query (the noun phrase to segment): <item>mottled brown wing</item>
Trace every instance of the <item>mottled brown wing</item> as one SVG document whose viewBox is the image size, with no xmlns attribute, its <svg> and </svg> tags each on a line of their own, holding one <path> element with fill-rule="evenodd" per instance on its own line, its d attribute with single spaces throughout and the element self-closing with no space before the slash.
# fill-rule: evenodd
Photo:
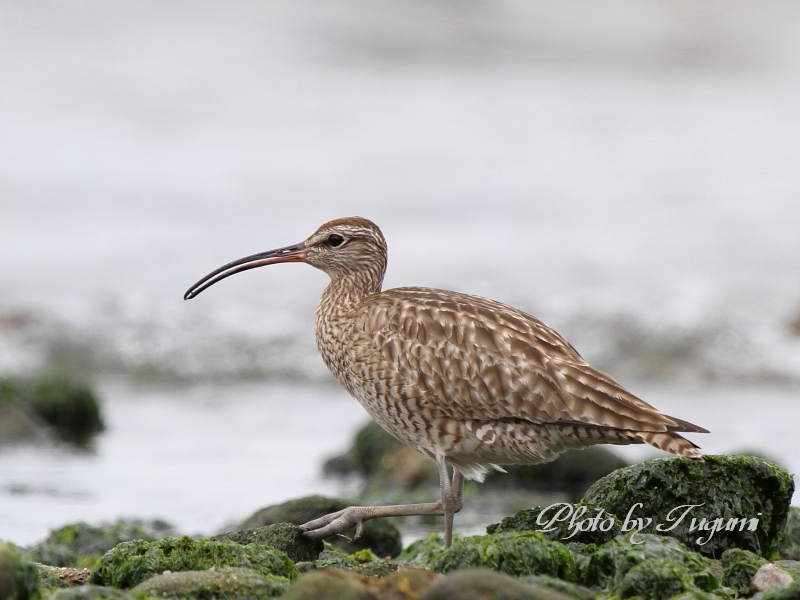
<svg viewBox="0 0 800 600">
<path fill-rule="evenodd" d="M 414 399 L 419 408 L 434 416 L 482 420 L 522 419 L 535 423 L 583 424 L 649 432 L 684 431 L 706 431 L 689 423 L 663 415 L 654 408 L 628 392 L 611 377 L 589 366 L 569 343 L 542 322 L 522 312 L 494 301 L 469 295 L 422 288 L 398 288 L 370 296 L 360 308 L 354 331 L 354 350 L 365 358 L 380 356 L 362 363 L 362 377 L 380 381 L 392 397 L 407 400 Z M 375 345 L 381 352 L 374 354 Z"/>
</svg>

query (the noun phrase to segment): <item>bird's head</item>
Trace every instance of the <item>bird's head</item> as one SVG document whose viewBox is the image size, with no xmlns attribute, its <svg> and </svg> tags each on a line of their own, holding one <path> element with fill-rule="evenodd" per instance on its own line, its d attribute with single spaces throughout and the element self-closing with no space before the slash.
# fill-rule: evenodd
<svg viewBox="0 0 800 600">
<path fill-rule="evenodd" d="M 359 217 L 346 217 L 329 221 L 318 228 L 314 233 L 301 243 L 245 257 L 227 264 L 210 273 L 187 290 L 184 299 L 191 299 L 207 288 L 221 280 L 239 272 L 262 266 L 285 262 L 305 262 L 325 272 L 334 280 L 347 276 L 352 276 L 366 283 L 368 287 L 380 289 L 387 262 L 387 246 L 380 228 L 369 220 Z"/>
</svg>

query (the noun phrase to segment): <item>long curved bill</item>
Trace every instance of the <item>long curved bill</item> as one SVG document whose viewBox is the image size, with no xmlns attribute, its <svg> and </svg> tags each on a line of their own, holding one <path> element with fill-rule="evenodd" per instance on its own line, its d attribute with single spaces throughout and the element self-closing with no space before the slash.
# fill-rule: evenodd
<svg viewBox="0 0 800 600">
<path fill-rule="evenodd" d="M 267 265 L 285 262 L 305 262 L 308 251 L 304 242 L 294 245 L 256 254 L 239 259 L 229 263 L 210 273 L 190 287 L 184 295 L 184 300 L 192 299 L 207 288 L 232 275 L 243 271 Z"/>
</svg>

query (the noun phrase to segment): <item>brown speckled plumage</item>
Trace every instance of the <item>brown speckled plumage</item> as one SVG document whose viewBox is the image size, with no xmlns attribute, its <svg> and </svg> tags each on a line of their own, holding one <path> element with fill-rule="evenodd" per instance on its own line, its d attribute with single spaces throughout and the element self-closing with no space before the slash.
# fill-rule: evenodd
<svg viewBox="0 0 800 600">
<path fill-rule="evenodd" d="M 455 292 L 423 288 L 399 288 L 381 292 L 387 257 L 387 246 L 379 228 L 367 219 L 352 217 L 327 222 L 302 244 L 242 259 L 219 269 L 191 288 L 186 297 L 192 297 L 220 279 L 244 269 L 276 262 L 301 261 L 326 271 L 331 278 L 316 311 L 315 328 L 317 344 L 324 361 L 339 382 L 362 404 L 372 418 L 393 436 L 439 463 L 443 496 L 438 511 L 418 514 L 441 514 L 460 509 L 462 478 L 482 480 L 488 468 L 506 464 L 530 464 L 550 461 L 564 451 L 600 443 L 621 444 L 647 443 L 671 453 L 702 461 L 696 446 L 678 432 L 707 432 L 703 428 L 663 414 L 626 390 L 610 376 L 591 367 L 565 339 L 539 320 L 516 309 L 488 299 Z M 353 507 L 363 512 L 307 524 L 311 534 L 329 535 L 368 518 L 389 514 L 410 514 L 405 507 Z M 452 491 L 446 479 L 446 463 L 455 469 Z M 434 509 L 427 505 L 416 505 L 426 512 Z M 394 508 L 403 510 L 374 512 Z"/>
</svg>

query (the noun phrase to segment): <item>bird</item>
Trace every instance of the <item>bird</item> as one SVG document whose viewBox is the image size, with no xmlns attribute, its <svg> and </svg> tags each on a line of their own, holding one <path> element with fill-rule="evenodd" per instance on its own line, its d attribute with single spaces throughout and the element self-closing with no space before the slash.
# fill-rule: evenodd
<svg viewBox="0 0 800 600">
<path fill-rule="evenodd" d="M 214 270 L 189 288 L 183 299 L 192 299 L 207 288 L 236 273 L 276 263 L 303 262 L 324 271 L 330 278 L 315 312 L 315 338 L 322 359 L 337 381 L 362 405 L 371 418 L 395 438 L 434 461 L 438 469 L 441 497 L 435 502 L 386 506 L 352 506 L 301 525 L 307 536 L 318 539 L 343 534 L 355 527 L 354 539 L 360 537 L 365 520 L 391 516 L 436 515 L 444 517 L 444 547 L 451 547 L 454 515 L 462 509 L 464 480 L 482 481 L 490 469 L 502 470 L 502 465 L 547 463 L 566 451 L 604 443 L 620 445 L 645 443 L 672 454 L 702 462 L 699 447 L 679 433 L 708 433 L 707 429 L 662 413 L 625 389 L 611 376 L 589 365 L 569 342 L 539 319 L 500 302 L 459 292 L 419 287 L 382 289 L 387 263 L 387 243 L 378 225 L 362 217 L 344 217 L 326 222 L 303 242 L 241 258 Z"/>
</svg>

